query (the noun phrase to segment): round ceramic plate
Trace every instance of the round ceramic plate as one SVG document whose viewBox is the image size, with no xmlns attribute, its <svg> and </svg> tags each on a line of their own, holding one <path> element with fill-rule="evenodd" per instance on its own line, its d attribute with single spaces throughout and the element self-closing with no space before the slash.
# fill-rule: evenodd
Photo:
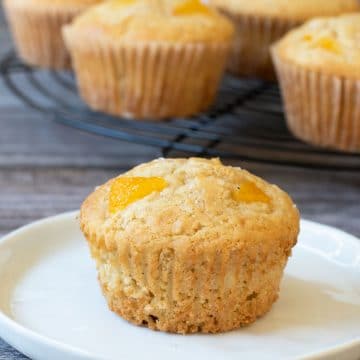
<svg viewBox="0 0 360 360">
<path fill-rule="evenodd" d="M 0 243 L 0 336 L 20 351 L 35 359 L 53 360 L 80 359 L 116 359 L 137 360 L 154 357 L 159 360 L 205 359 L 209 360 L 220 359 L 360 359 L 360 240 L 333 228 L 302 220 L 300 239 L 286 269 L 279 300 L 268 314 L 251 326 L 232 332 L 216 335 L 171 335 L 131 325 L 108 310 L 97 283 L 94 263 L 90 258 L 86 243 L 79 230 L 76 218 L 77 213 L 73 212 L 46 219 L 27 226 L 5 237 Z"/>
</svg>

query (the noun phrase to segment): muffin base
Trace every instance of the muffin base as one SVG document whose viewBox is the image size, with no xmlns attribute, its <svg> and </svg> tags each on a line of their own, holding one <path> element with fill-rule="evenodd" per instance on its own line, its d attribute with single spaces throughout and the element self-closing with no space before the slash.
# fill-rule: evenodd
<svg viewBox="0 0 360 360">
<path fill-rule="evenodd" d="M 58 69 L 71 69 L 71 64 L 70 57 L 64 43 L 61 30 L 63 25 L 69 23 L 80 11 L 79 9 L 60 11 L 56 9 L 37 9 L 33 11 L 26 8 L 19 8 L 12 5 L 10 0 L 10 3 L 5 2 L 6 13 L 13 35 L 19 55 L 25 62 L 31 65 L 47 68 Z"/>
<path fill-rule="evenodd" d="M 191 320 L 195 318 L 195 314 L 184 314 L 179 311 L 175 310 L 164 314 L 164 319 L 161 319 L 142 310 L 138 304 L 143 300 L 133 300 L 126 298 L 114 298 L 111 294 L 107 294 L 103 287 L 103 291 L 107 300 L 109 309 L 129 322 L 139 326 L 145 326 L 152 330 L 156 330 L 165 332 L 182 334 L 201 333 L 220 333 L 229 331 L 244 327 L 249 325 L 268 312 L 278 296 L 277 295 L 272 298 L 267 298 L 266 303 L 262 303 L 261 306 L 257 306 L 256 310 L 249 311 L 245 308 L 238 311 L 231 321 L 219 323 L 216 316 L 214 316 L 212 310 L 202 313 L 200 319 L 196 313 L 197 320 L 193 322 Z"/>
<path fill-rule="evenodd" d="M 287 122 L 289 129 L 295 136 L 304 141 L 318 146 L 351 152 L 360 152 L 360 79 L 353 79 L 324 73 L 320 71 L 305 68 L 282 59 L 275 49 L 273 55 L 285 105 Z"/>
<path fill-rule="evenodd" d="M 224 9 L 220 11 L 229 18 L 235 26 L 236 30 L 235 36 L 228 63 L 227 70 L 232 74 L 237 76 L 254 77 L 261 78 L 267 80 L 275 80 L 276 77 L 270 54 L 270 46 L 290 30 L 302 23 L 300 21 L 252 15 L 245 15 L 230 13 Z"/>
<path fill-rule="evenodd" d="M 91 45 L 69 33 L 66 37 L 72 56 L 81 95 L 87 104 L 93 109 L 116 115 L 132 118 L 151 119 L 161 119 L 177 116 L 189 116 L 204 110 L 213 102 L 225 67 L 229 46 L 221 44 L 208 45 L 202 44 L 169 44 L 163 43 L 141 44 L 125 44 L 116 46 L 102 42 L 92 41 Z"/>
<path fill-rule="evenodd" d="M 186 264 L 180 263 L 171 249 L 145 252 L 146 256 L 140 256 L 135 247 L 131 246 L 127 249 L 119 249 L 115 252 L 109 252 L 91 242 L 90 246 L 93 257 L 97 260 L 98 276 L 101 287 L 110 309 L 131 323 L 157 330 L 174 333 L 215 333 L 228 331 L 249 325 L 269 311 L 272 305 L 278 298 L 279 286 L 290 249 L 283 252 L 278 250 L 266 256 L 259 262 L 255 262 L 253 256 L 258 249 L 252 249 L 253 254 L 241 254 L 241 251 L 234 251 L 229 254 L 216 252 L 194 259 Z"/>
</svg>

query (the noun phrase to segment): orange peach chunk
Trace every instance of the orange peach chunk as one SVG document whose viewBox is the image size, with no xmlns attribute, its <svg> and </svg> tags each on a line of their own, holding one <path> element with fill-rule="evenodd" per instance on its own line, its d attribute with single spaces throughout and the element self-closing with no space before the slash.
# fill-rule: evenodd
<svg viewBox="0 0 360 360">
<path fill-rule="evenodd" d="M 210 10 L 206 5 L 202 4 L 200 0 L 185 0 L 182 2 L 174 7 L 173 14 L 182 16 L 183 15 L 189 15 L 199 14 L 204 14 L 206 15 L 210 13 Z"/>
<path fill-rule="evenodd" d="M 268 195 L 267 195 L 256 185 L 253 182 L 247 181 L 238 186 L 238 188 L 233 192 L 233 196 L 234 200 L 241 202 L 248 203 L 260 202 L 265 203 L 270 203 L 270 199 Z"/>
<path fill-rule="evenodd" d="M 328 51 L 330 52 L 337 53 L 337 54 L 341 53 L 341 48 L 339 44 L 336 40 L 329 37 L 322 37 L 316 41 L 315 46 Z"/>
<path fill-rule="evenodd" d="M 159 192 L 163 190 L 167 185 L 166 181 L 160 177 L 118 177 L 111 185 L 109 200 L 109 210 L 111 214 L 124 209 L 131 204 L 141 199 L 154 192 Z"/>
</svg>

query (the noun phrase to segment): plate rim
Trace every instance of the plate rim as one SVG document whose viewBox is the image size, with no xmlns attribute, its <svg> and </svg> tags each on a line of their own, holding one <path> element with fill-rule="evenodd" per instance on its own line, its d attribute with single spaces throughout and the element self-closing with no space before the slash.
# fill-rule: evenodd
<svg viewBox="0 0 360 360">
<path fill-rule="evenodd" d="M 24 339 L 33 343 L 38 347 L 45 346 L 61 353 L 66 353 L 84 359 L 94 360 L 98 358 L 89 352 L 43 335 L 22 325 L 4 313 L 0 307 L 0 337 L 5 340 L 8 344 L 26 355 L 19 347 L 6 335 L 9 332 L 18 336 L 23 336 Z M 48 225 L 56 221 L 64 221 L 78 218 L 79 210 L 73 210 L 40 219 L 29 223 L 0 237 L 0 249 L 6 243 L 13 241 L 20 235 L 31 229 L 37 228 Z M 297 359 L 307 360 L 316 359 L 324 359 L 344 354 L 360 346 L 360 335 L 359 338 L 331 348 L 318 352 L 313 352 L 302 355 Z M 360 249 L 360 239 L 353 235 L 347 232 L 332 226 L 305 219 L 301 218 L 301 224 L 306 224 L 311 226 L 320 227 L 328 231 L 334 231 L 338 234 L 343 235 L 347 241 L 353 244 Z"/>
<path fill-rule="evenodd" d="M 12 341 L 7 341 L 6 330 L 13 331 L 14 334 L 22 336 L 26 339 L 38 345 L 44 344 L 45 346 L 53 348 L 58 351 L 70 353 L 72 355 L 91 360 L 96 358 L 88 352 L 51 338 L 41 334 L 22 325 L 4 313 L 0 307 L 0 337 L 6 341 L 9 345 L 14 347 L 17 351 L 22 352 L 16 346 L 12 344 Z M 4 243 L 11 242 L 18 236 L 30 229 L 32 229 L 46 225 L 55 221 L 59 221 L 69 219 L 73 217 L 77 218 L 80 210 L 73 210 L 33 221 L 18 228 L 12 231 L 0 238 L 0 250 Z M 5 330 L 3 327 L 5 324 Z"/>
</svg>

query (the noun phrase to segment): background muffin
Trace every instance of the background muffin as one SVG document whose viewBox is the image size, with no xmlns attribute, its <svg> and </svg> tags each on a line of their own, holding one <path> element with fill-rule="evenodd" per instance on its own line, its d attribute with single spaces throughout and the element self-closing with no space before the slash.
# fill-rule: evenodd
<svg viewBox="0 0 360 360">
<path fill-rule="evenodd" d="M 236 34 L 228 67 L 229 71 L 234 74 L 244 76 L 254 76 L 266 79 L 274 79 L 274 72 L 270 57 L 269 48 L 271 44 L 282 37 L 285 33 L 309 19 L 318 16 L 337 15 L 348 12 L 360 11 L 360 2 L 355 0 L 251 0 L 210 0 L 210 2 L 216 6 L 233 21 L 236 27 Z"/>
<path fill-rule="evenodd" d="M 100 283 L 110 308 L 130 322 L 159 330 L 181 333 L 226 331 L 251 323 L 268 311 L 278 296 L 279 285 L 291 248 L 295 245 L 299 229 L 299 214 L 291 200 L 283 191 L 239 168 L 223 166 L 220 160 L 188 159 L 161 159 L 141 165 L 96 189 L 83 203 L 80 216 L 81 226 L 97 264 Z"/>
<path fill-rule="evenodd" d="M 132 0 L 128 1 L 110 1 L 91 9 L 83 14 L 70 26 L 66 26 L 65 33 L 66 41 L 72 55 L 81 94 L 86 102 L 94 109 L 128 117 L 159 119 L 174 116 L 187 116 L 206 109 L 213 101 L 223 72 L 233 34 L 233 27 L 229 21 L 212 9 L 202 4 L 199 0 L 159 1 Z"/>
<path fill-rule="evenodd" d="M 61 69 L 70 67 L 70 59 L 64 44 L 61 31 L 62 26 L 70 22 L 74 17 L 87 8 L 92 5 L 100 2 L 102 0 L 4 0 L 4 5 L 9 23 L 11 27 L 19 55 L 29 64 L 49 68 Z"/>
<path fill-rule="evenodd" d="M 292 31 L 273 48 L 273 57 L 277 69 L 285 105 L 288 125 L 291 131 L 301 139 L 317 145 L 348 151 L 360 151 L 360 14 L 343 16 L 335 18 L 323 18 L 311 21 L 298 29 Z"/>
</svg>

